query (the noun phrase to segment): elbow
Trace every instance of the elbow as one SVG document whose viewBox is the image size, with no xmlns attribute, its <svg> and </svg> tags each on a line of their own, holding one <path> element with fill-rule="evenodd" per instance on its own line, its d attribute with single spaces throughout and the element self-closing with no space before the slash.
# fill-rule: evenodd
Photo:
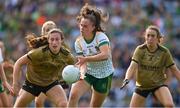
<svg viewBox="0 0 180 108">
<path fill-rule="evenodd" d="M 102 54 L 101 58 L 104 60 L 106 60 L 111 56 L 107 53 L 103 53 L 105 54 Z"/>
</svg>

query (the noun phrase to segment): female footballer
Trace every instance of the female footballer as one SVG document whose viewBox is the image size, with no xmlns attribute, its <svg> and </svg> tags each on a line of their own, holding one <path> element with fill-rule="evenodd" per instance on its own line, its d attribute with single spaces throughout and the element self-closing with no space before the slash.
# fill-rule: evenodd
<svg viewBox="0 0 180 108">
<path fill-rule="evenodd" d="M 65 93 L 58 81 L 61 70 L 63 69 L 65 65 L 74 63 L 74 58 L 70 52 L 65 48 L 62 45 L 62 41 L 63 43 L 64 36 L 63 32 L 60 29 L 54 28 L 48 32 L 47 36 L 48 40 L 48 44 L 44 46 L 34 49 L 33 49 L 23 56 L 21 57 L 15 62 L 13 76 L 13 86 L 14 94 L 18 96 L 16 101 L 14 105 L 14 107 L 23 107 L 27 106 L 30 102 L 42 92 L 46 95 L 48 99 L 49 99 L 58 107 L 66 107 L 67 105 L 67 98 Z M 17 89 L 19 78 L 20 80 L 20 70 L 22 66 L 26 64 L 27 66 L 26 79 L 18 95 L 18 91 Z"/>
<path fill-rule="evenodd" d="M 4 70 L 3 65 L 3 59 L 4 61 L 3 56 L 3 52 L 2 54 L 3 50 L 2 52 L 3 47 L 3 43 L 1 42 L 0 41 L 1 46 L 0 44 L 0 107 L 10 107 L 11 105 L 12 104 L 8 101 L 8 97 L 6 93 L 5 88 L 7 88 L 12 94 L 13 92 L 13 91 L 10 85 L 7 80 Z"/>
<path fill-rule="evenodd" d="M 151 25 L 146 29 L 145 34 L 145 43 L 141 45 L 140 45 L 136 48 L 132 58 L 132 61 L 127 71 L 124 82 L 122 87 L 123 87 L 127 84 L 134 74 L 136 71 L 136 87 L 135 92 L 134 92 L 130 103 L 130 107 L 144 107 L 146 97 L 151 93 L 157 98 L 164 107 L 174 107 L 174 105 L 171 93 L 170 93 L 169 89 L 165 83 L 167 76 L 166 72 L 164 71 L 168 70 L 174 74 L 176 78 L 180 81 L 180 72 L 175 63 L 169 50 L 165 47 L 160 44 L 159 44 L 161 37 L 162 36 L 158 27 L 153 25 Z"/>
<path fill-rule="evenodd" d="M 106 17 L 103 18 L 100 10 L 97 9 L 97 8 L 87 4 L 85 4 L 82 8 L 80 14 L 77 18 L 78 24 L 79 22 L 80 32 L 80 36 L 76 39 L 75 46 L 76 53 L 78 54 L 78 62 L 75 64 L 80 66 L 81 72 L 81 79 L 83 80 L 78 81 L 74 84 L 73 84 L 70 92 L 69 103 L 68 107 L 76 107 L 78 106 L 78 102 L 81 96 L 89 90 L 91 89 L 92 91 L 91 99 L 90 103 L 90 107 L 101 107 L 105 99 L 108 94 L 111 87 L 112 78 L 114 70 L 113 67 L 112 63 L 111 54 L 110 42 L 107 36 L 101 27 L 101 23 Z"/>
<path fill-rule="evenodd" d="M 39 37 L 34 36 L 33 34 L 29 34 L 26 38 L 27 38 L 29 46 L 30 46 L 30 49 L 34 49 L 44 45 L 48 44 L 47 38 L 47 34 L 52 28 L 56 28 L 57 27 L 55 23 L 52 21 L 46 21 L 43 25 L 41 31 L 41 36 Z M 38 107 L 43 107 L 44 105 L 45 100 L 46 102 L 46 95 L 43 93 L 42 93 L 37 97 L 35 99 L 35 106 Z M 63 81 L 59 81 L 62 86 L 64 89 L 68 88 L 68 85 Z M 62 46 L 64 46 L 64 47 L 69 49 L 69 48 L 63 41 Z"/>
</svg>

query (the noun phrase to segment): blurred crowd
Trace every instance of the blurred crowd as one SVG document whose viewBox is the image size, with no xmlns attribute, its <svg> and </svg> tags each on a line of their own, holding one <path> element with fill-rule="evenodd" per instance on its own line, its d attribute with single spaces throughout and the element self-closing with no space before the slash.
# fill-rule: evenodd
<svg viewBox="0 0 180 108">
<path fill-rule="evenodd" d="M 111 90 L 108 97 L 105 101 L 104 106 L 107 107 L 128 106 L 135 86 L 135 82 L 131 81 L 129 85 L 125 89 L 121 90 L 119 89 L 125 75 L 126 70 L 131 60 L 132 54 L 136 46 L 144 42 L 143 37 L 144 31 L 149 24 L 154 24 L 161 28 L 160 29 L 163 35 L 163 44 L 170 49 L 171 53 L 172 53 L 178 67 L 180 68 L 180 4 L 180 0 L 0 0 L 0 40 L 4 42 L 5 48 L 5 59 L 12 59 L 10 60 L 15 61 L 20 57 L 25 54 L 28 50 L 27 45 L 25 38 L 26 34 L 30 32 L 40 35 L 42 25 L 45 21 L 50 20 L 54 21 L 65 33 L 65 40 L 74 52 L 74 42 L 76 38 L 79 34 L 79 29 L 76 21 L 76 17 L 79 13 L 80 9 L 86 2 L 90 4 L 95 5 L 100 9 L 104 10 L 109 13 L 110 17 L 108 22 L 103 24 L 107 35 L 108 35 L 111 42 L 112 50 L 113 62 L 115 69 Z M 175 105 L 180 107 L 180 88 L 179 83 L 171 75 L 168 81 L 169 87 L 174 99 Z M 146 103 L 148 107 L 157 106 L 161 106 L 151 95 Z M 88 93 L 80 100 L 80 106 L 87 106 L 89 102 L 90 97 Z M 45 106 L 52 106 L 48 101 Z M 23 69 L 24 73 L 26 68 Z M 21 81 L 24 81 L 23 77 Z"/>
</svg>

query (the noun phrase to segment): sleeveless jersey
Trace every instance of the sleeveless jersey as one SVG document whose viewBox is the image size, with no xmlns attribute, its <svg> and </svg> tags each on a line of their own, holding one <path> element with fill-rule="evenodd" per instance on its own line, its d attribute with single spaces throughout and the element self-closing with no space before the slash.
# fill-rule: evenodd
<svg viewBox="0 0 180 108">
<path fill-rule="evenodd" d="M 50 84 L 56 80 L 62 79 L 62 71 L 65 66 L 70 64 L 74 64 L 74 58 L 72 54 L 67 50 L 65 48 L 61 48 L 59 53 L 57 54 L 53 54 L 47 46 L 43 46 L 45 47 L 39 47 L 41 48 L 34 49 L 29 52 L 28 53 L 28 57 L 30 60 L 30 61 L 27 66 L 27 70 L 26 77 L 28 81 L 34 84 L 41 86 L 46 86 Z"/>
<path fill-rule="evenodd" d="M 91 42 L 87 42 L 82 36 L 80 36 L 76 39 L 75 46 L 76 53 L 79 55 L 87 56 L 91 56 L 99 54 L 100 52 L 99 48 L 103 45 L 108 44 L 110 49 L 110 43 L 108 37 L 102 32 L 97 32 L 95 36 Z M 110 56 L 108 59 L 100 61 L 94 62 L 88 62 L 87 65 L 87 70 L 86 74 L 87 73 L 97 78 L 104 78 L 108 76 L 113 73 L 114 69 L 113 70 L 112 60 L 111 53 Z"/>
<path fill-rule="evenodd" d="M 173 65 L 174 65 L 172 56 L 171 55 L 168 49 L 163 46 L 158 45 L 158 49 L 154 52 L 149 52 L 149 51 L 146 44 L 144 44 L 137 47 L 132 58 L 132 60 L 138 63 L 138 70 L 136 76 L 136 85 L 139 89 L 146 90 L 151 89 L 164 84 L 165 79 L 166 81 L 166 76 L 165 69 Z"/>
</svg>

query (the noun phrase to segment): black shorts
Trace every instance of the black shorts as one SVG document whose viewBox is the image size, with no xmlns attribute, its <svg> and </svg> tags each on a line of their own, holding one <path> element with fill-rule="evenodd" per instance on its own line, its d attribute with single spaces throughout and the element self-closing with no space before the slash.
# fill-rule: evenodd
<svg viewBox="0 0 180 108">
<path fill-rule="evenodd" d="M 69 85 L 63 80 L 59 80 L 61 81 L 58 81 L 60 85 L 61 85 L 63 89 L 68 89 L 69 87 Z"/>
<path fill-rule="evenodd" d="M 161 85 L 157 87 L 149 90 L 141 90 L 138 88 L 135 89 L 135 93 L 139 94 L 139 95 L 144 97 L 145 98 L 150 94 L 148 93 L 152 93 L 154 96 L 154 92 L 161 87 L 165 87 L 163 86 L 168 87 L 167 85 Z"/>
<path fill-rule="evenodd" d="M 23 89 L 28 92 L 35 96 L 38 96 L 42 91 L 45 95 L 47 91 L 53 87 L 57 85 L 59 85 L 59 81 L 57 81 L 59 80 L 55 81 L 49 85 L 44 87 L 36 85 L 31 83 L 27 80 L 26 80 L 22 87 L 22 89 Z"/>
</svg>

